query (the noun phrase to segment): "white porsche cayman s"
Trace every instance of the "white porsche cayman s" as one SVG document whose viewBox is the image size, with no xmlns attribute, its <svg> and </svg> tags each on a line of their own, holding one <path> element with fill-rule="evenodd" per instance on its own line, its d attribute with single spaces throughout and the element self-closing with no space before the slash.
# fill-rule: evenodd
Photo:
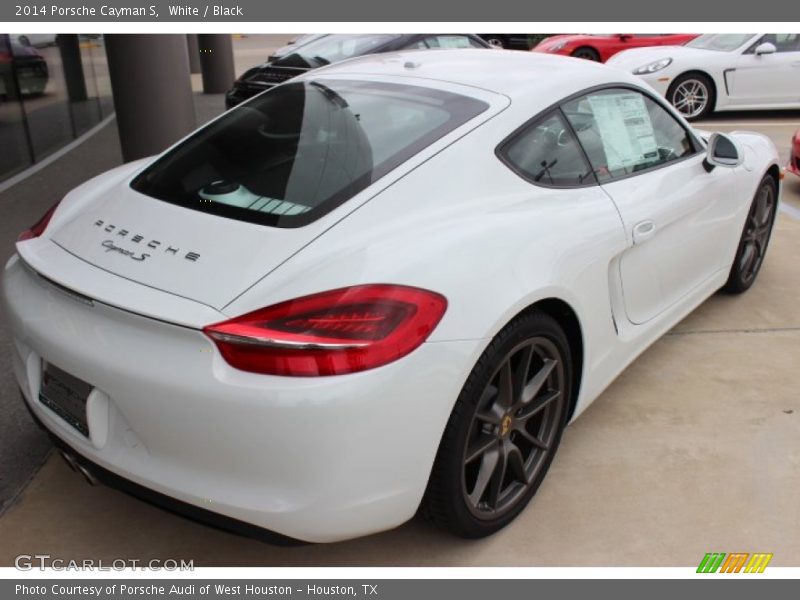
<svg viewBox="0 0 800 600">
<path fill-rule="evenodd" d="M 122 166 L 76 188 L 18 239 L 17 252 L 4 268 L 2 297 L 13 337 L 13 369 L 30 410 L 79 468 L 154 501 L 244 533 L 265 532 L 303 541 L 335 541 L 396 527 L 421 510 L 458 536 L 482 537 L 508 524 L 531 500 L 554 458 L 563 429 L 645 348 L 716 291 L 743 292 L 753 283 L 763 262 L 778 202 L 780 174 L 777 151 L 765 137 L 748 133 L 709 136 L 695 130 L 635 76 L 591 62 L 531 53 L 442 50 L 372 56 L 314 71 L 266 92 L 219 117 L 157 157 Z"/>
</svg>

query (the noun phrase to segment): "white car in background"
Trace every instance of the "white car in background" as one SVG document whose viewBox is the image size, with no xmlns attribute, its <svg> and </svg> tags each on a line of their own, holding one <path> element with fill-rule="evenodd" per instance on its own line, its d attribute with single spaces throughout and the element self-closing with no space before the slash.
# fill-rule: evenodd
<svg viewBox="0 0 800 600">
<path fill-rule="evenodd" d="M 627 70 L 641 77 L 661 94 L 688 120 L 700 119 L 714 111 L 766 109 L 800 109 L 800 34 L 710 34 L 702 35 L 682 46 L 657 47 L 627 50 L 612 57 L 607 64 Z"/>
<path fill-rule="evenodd" d="M 231 109 L 158 157 L 127 164 L 82 184 L 21 235 L 4 272 L 0 296 L 9 320 L 13 369 L 26 404 L 77 467 L 145 498 L 244 534 L 262 535 L 264 529 L 308 541 L 333 541 L 389 529 L 411 518 L 420 507 L 438 524 L 463 537 L 485 537 L 513 521 L 536 492 L 556 453 L 562 432 L 636 356 L 720 288 L 735 294 L 751 287 L 763 262 L 778 203 L 780 172 L 777 150 L 765 136 L 743 132 L 704 138 L 636 77 L 591 61 L 528 52 L 471 50 L 422 50 L 368 56 L 308 72 Z"/>
</svg>

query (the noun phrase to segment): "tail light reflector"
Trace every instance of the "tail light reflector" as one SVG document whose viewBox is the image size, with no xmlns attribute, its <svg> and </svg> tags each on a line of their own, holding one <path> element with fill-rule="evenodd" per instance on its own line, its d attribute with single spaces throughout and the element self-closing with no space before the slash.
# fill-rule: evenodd
<svg viewBox="0 0 800 600">
<path fill-rule="evenodd" d="M 46 229 L 60 202 L 54 205 L 33 225 L 28 229 L 20 233 L 17 239 L 17 243 L 23 241 L 39 237 Z"/>
<path fill-rule="evenodd" d="M 256 373 L 291 376 L 309 376 L 336 375 L 361 371 L 387 364 L 410 353 L 424 342 L 439 322 L 446 310 L 447 302 L 442 295 L 422 289 L 397 285 L 375 284 L 337 289 L 280 303 L 227 321 L 205 327 L 204 331 L 215 343 L 226 361 L 235 368 Z"/>
</svg>

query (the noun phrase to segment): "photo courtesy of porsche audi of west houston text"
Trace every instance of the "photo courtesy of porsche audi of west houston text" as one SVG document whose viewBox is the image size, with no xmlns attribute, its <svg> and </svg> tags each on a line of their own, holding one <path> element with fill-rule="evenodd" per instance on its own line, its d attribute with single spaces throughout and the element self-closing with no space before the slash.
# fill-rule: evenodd
<svg viewBox="0 0 800 600">
<path fill-rule="evenodd" d="M 714 292 L 742 293 L 753 284 L 763 263 L 778 205 L 781 177 L 778 153 L 767 137 L 753 133 L 714 134 L 696 129 L 637 75 L 592 61 L 542 53 L 479 49 L 399 51 L 357 58 L 304 73 L 232 108 L 157 157 L 125 164 L 78 186 L 21 236 L 2 276 L 2 300 L 11 328 L 14 373 L 28 407 L 76 466 L 146 498 L 235 531 L 287 541 L 332 542 L 397 527 L 420 511 L 459 537 L 482 537 L 510 524 L 534 496 L 557 451 L 563 431 L 634 358 Z"/>
<path fill-rule="evenodd" d="M 122 7 L 103 4 L 99 7 L 82 5 L 78 6 L 62 6 L 54 4 L 14 4 L 14 14 L 18 17 L 49 17 L 53 18 L 80 17 L 90 18 L 99 16 L 112 18 L 143 17 L 159 18 L 161 15 L 156 5 L 144 5 L 129 7 Z M 211 4 L 205 5 L 201 8 L 188 5 L 175 4 L 167 6 L 167 14 L 171 16 L 194 17 L 224 17 L 245 16 L 242 8 L 237 5 L 229 6 Z"/>
</svg>

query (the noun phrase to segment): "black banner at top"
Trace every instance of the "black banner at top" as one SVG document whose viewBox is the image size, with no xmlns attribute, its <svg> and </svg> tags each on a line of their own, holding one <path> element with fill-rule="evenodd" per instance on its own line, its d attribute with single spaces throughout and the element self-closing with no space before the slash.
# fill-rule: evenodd
<svg viewBox="0 0 800 600">
<path fill-rule="evenodd" d="M 214 3 L 203 0 L 122 0 L 12 0 L 0 3 L 0 20 L 3 24 L 58 22 L 443 22 L 736 22 L 742 23 L 743 28 L 754 22 L 783 22 L 796 19 L 799 13 L 796 0 L 760 0 L 754 3 L 713 0 L 671 0 L 667 2 L 650 2 L 643 0 L 572 0 L 568 2 L 533 0 L 409 0 L 390 1 L 362 0 L 305 0 L 301 3 L 272 0 L 227 0 Z"/>
</svg>

